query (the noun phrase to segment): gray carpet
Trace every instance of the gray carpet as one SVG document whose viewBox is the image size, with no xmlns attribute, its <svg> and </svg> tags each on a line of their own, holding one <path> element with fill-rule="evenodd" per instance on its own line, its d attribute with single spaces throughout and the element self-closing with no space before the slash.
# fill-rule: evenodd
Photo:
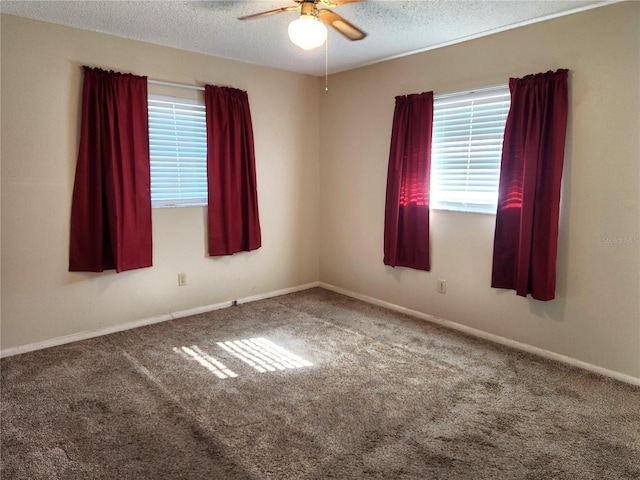
<svg viewBox="0 0 640 480">
<path fill-rule="evenodd" d="M 305 291 L 9 358 L 1 361 L 1 479 L 475 479 L 640 479 L 640 389 L 473 338 L 321 289 Z"/>
</svg>

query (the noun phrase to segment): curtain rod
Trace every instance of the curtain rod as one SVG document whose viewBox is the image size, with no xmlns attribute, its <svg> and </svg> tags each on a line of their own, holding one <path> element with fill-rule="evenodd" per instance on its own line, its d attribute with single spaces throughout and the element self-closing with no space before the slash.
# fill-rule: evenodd
<svg viewBox="0 0 640 480">
<path fill-rule="evenodd" d="M 180 88 L 196 90 L 200 91 L 204 91 L 205 89 L 204 87 L 184 84 L 174 83 L 155 80 L 147 79 L 148 83 L 150 84 Z"/>
</svg>

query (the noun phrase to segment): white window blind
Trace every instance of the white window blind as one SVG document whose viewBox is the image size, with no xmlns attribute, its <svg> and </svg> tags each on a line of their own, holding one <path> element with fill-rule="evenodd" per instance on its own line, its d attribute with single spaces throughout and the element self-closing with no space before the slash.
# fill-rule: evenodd
<svg viewBox="0 0 640 480">
<path fill-rule="evenodd" d="M 148 102 L 151 181 L 151 198 L 153 207 L 207 205 L 207 179 L 206 156 L 207 145 L 205 108 L 204 103 L 194 100 L 154 95 L 149 95 Z"/>
<path fill-rule="evenodd" d="M 434 100 L 434 110 L 430 202 L 431 208 L 464 211 L 495 213 L 496 209 L 503 137 L 506 120 L 510 104 L 510 93 L 507 85 L 491 88 L 446 95 L 435 95 Z"/>
</svg>

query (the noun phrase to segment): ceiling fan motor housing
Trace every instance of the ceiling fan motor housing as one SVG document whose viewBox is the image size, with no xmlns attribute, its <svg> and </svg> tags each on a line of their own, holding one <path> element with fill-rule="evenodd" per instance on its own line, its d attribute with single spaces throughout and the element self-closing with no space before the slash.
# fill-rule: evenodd
<svg viewBox="0 0 640 480">
<path fill-rule="evenodd" d="M 301 15 L 304 15 L 317 16 L 317 11 L 315 5 L 315 1 L 313 0 L 303 0 L 301 4 Z"/>
</svg>

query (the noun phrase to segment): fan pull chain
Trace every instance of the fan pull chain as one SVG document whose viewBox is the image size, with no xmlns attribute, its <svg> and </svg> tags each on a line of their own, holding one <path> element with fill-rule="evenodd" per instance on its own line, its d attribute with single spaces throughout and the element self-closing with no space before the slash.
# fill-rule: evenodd
<svg viewBox="0 0 640 480">
<path fill-rule="evenodd" d="M 329 40 L 327 35 L 327 38 L 325 42 L 325 93 L 328 94 L 328 44 Z"/>
</svg>

